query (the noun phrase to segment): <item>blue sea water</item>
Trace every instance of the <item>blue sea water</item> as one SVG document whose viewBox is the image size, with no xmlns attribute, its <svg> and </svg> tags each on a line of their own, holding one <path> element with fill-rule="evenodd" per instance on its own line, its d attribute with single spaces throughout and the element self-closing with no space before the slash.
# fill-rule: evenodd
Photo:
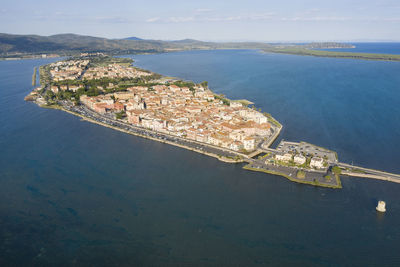
<svg viewBox="0 0 400 267">
<path fill-rule="evenodd" d="M 243 170 L 240 165 L 227 164 L 206 156 L 175 147 L 132 136 L 83 121 L 72 115 L 56 110 L 43 109 L 22 99 L 29 92 L 33 67 L 53 61 L 46 59 L 0 62 L 0 266 L 115 266 L 288 266 L 299 265 L 310 266 L 365 265 L 398 266 L 400 261 L 397 251 L 400 241 L 400 206 L 399 199 L 400 185 L 381 181 L 343 177 L 343 190 L 334 190 L 295 184 L 281 177 Z M 260 53 L 256 51 L 242 50 L 238 51 L 197 51 L 151 55 L 135 55 L 136 65 L 164 74 L 197 81 L 208 80 L 211 89 L 233 99 L 246 98 L 281 121 L 284 126 L 281 138 L 297 141 L 303 140 L 336 150 L 341 161 L 400 173 L 398 153 L 400 149 L 400 97 L 400 63 L 321 58 Z M 374 208 L 380 198 L 387 202 L 388 213 L 378 214 Z"/>
</svg>

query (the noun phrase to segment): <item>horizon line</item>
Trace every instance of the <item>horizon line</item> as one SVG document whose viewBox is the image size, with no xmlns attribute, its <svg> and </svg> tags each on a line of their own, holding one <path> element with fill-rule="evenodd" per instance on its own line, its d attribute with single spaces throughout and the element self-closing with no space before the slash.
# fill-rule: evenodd
<svg viewBox="0 0 400 267">
<path fill-rule="evenodd" d="M 391 43 L 400 42 L 400 40 L 382 39 L 372 39 L 368 38 L 364 39 L 356 39 L 352 40 L 348 39 L 344 40 L 336 39 L 316 39 L 294 40 L 266 40 L 244 39 L 225 39 L 221 40 L 211 39 L 199 39 L 195 38 L 187 37 L 180 39 L 172 39 L 148 38 L 144 38 L 133 35 L 125 37 L 109 37 L 86 34 L 68 32 L 45 35 L 30 33 L 22 34 L 24 33 L 18 33 L 0 32 L 0 34 L 16 35 L 25 36 L 33 36 L 50 37 L 56 35 L 69 35 L 67 34 L 82 36 L 98 38 L 102 38 L 112 40 L 122 40 L 130 38 L 136 38 L 147 41 L 151 40 L 160 41 L 171 41 L 192 40 L 206 42 L 213 42 L 217 43 L 226 42 L 249 42 L 272 43 L 299 43 L 322 42 L 346 42 L 344 43 L 353 42 L 359 42 L 357 43 L 363 42 L 367 43 L 371 42 L 380 42 Z"/>
</svg>

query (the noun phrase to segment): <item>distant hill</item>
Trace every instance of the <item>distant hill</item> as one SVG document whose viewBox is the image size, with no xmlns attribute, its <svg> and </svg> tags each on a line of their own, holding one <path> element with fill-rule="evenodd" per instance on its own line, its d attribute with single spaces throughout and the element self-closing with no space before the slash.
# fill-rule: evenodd
<svg viewBox="0 0 400 267">
<path fill-rule="evenodd" d="M 127 37 L 129 38 L 124 38 L 124 40 L 143 40 L 143 39 L 136 37 Z"/>
<path fill-rule="evenodd" d="M 194 43 L 203 42 L 201 41 L 200 41 L 192 39 L 185 39 L 181 40 L 174 40 L 169 42 L 178 43 L 182 43 L 187 44 L 192 43 L 190 44 Z"/>
<path fill-rule="evenodd" d="M 0 34 L 0 54 L 23 53 L 59 53 L 94 52 L 147 52 L 161 52 L 169 48 L 168 43 L 160 41 L 144 40 L 113 40 L 104 38 L 71 34 L 59 34 L 50 36 L 24 35 Z"/>
<path fill-rule="evenodd" d="M 4 56 L 8 55 L 23 54 L 57 53 L 62 54 L 72 54 L 82 52 L 98 52 L 121 53 L 139 53 L 150 52 L 148 53 L 203 49 L 265 49 L 271 46 L 265 43 L 247 42 L 239 43 L 220 43 L 206 42 L 190 39 L 172 41 L 150 40 L 146 40 L 135 37 L 131 37 L 123 39 L 111 39 L 73 34 L 60 34 L 48 36 L 30 35 L 17 35 L 0 33 L 0 55 Z"/>
</svg>

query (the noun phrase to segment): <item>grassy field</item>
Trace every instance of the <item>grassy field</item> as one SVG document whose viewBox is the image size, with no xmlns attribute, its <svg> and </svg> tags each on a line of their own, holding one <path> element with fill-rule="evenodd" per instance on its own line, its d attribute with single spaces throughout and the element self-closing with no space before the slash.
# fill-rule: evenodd
<svg viewBox="0 0 400 267">
<path fill-rule="evenodd" d="M 133 62 L 133 60 L 129 58 L 125 58 L 111 57 L 107 56 L 105 57 L 101 57 L 93 58 L 90 63 L 91 65 L 91 67 L 102 67 L 107 66 L 110 64 L 117 64 L 127 66 L 131 66 L 131 65 Z"/>
</svg>

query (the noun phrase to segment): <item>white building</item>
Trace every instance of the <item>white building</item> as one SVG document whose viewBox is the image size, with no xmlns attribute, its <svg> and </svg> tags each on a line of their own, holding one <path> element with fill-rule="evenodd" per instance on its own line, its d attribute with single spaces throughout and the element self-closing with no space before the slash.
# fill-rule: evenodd
<svg viewBox="0 0 400 267">
<path fill-rule="evenodd" d="M 323 168 L 323 159 L 319 157 L 313 157 L 310 162 L 310 167 L 321 168 Z"/>
<path fill-rule="evenodd" d="M 294 161 L 296 164 L 300 164 L 300 165 L 305 163 L 306 161 L 306 157 L 300 154 L 295 156 L 294 157 Z"/>
<path fill-rule="evenodd" d="M 70 91 L 76 92 L 80 87 L 78 86 L 73 85 L 69 85 L 68 87 Z"/>
<path fill-rule="evenodd" d="M 248 150 L 249 151 L 254 150 L 255 146 L 255 139 L 250 137 L 248 137 L 244 139 L 243 142 L 244 149 Z"/>
<path fill-rule="evenodd" d="M 279 154 L 275 155 L 275 159 L 279 161 L 282 161 L 287 162 L 291 160 L 292 159 L 292 155 L 288 153 L 281 155 Z"/>
<path fill-rule="evenodd" d="M 230 142 L 229 148 L 233 150 L 238 151 L 243 148 L 243 144 L 239 141 L 235 141 L 231 143 Z"/>
</svg>

